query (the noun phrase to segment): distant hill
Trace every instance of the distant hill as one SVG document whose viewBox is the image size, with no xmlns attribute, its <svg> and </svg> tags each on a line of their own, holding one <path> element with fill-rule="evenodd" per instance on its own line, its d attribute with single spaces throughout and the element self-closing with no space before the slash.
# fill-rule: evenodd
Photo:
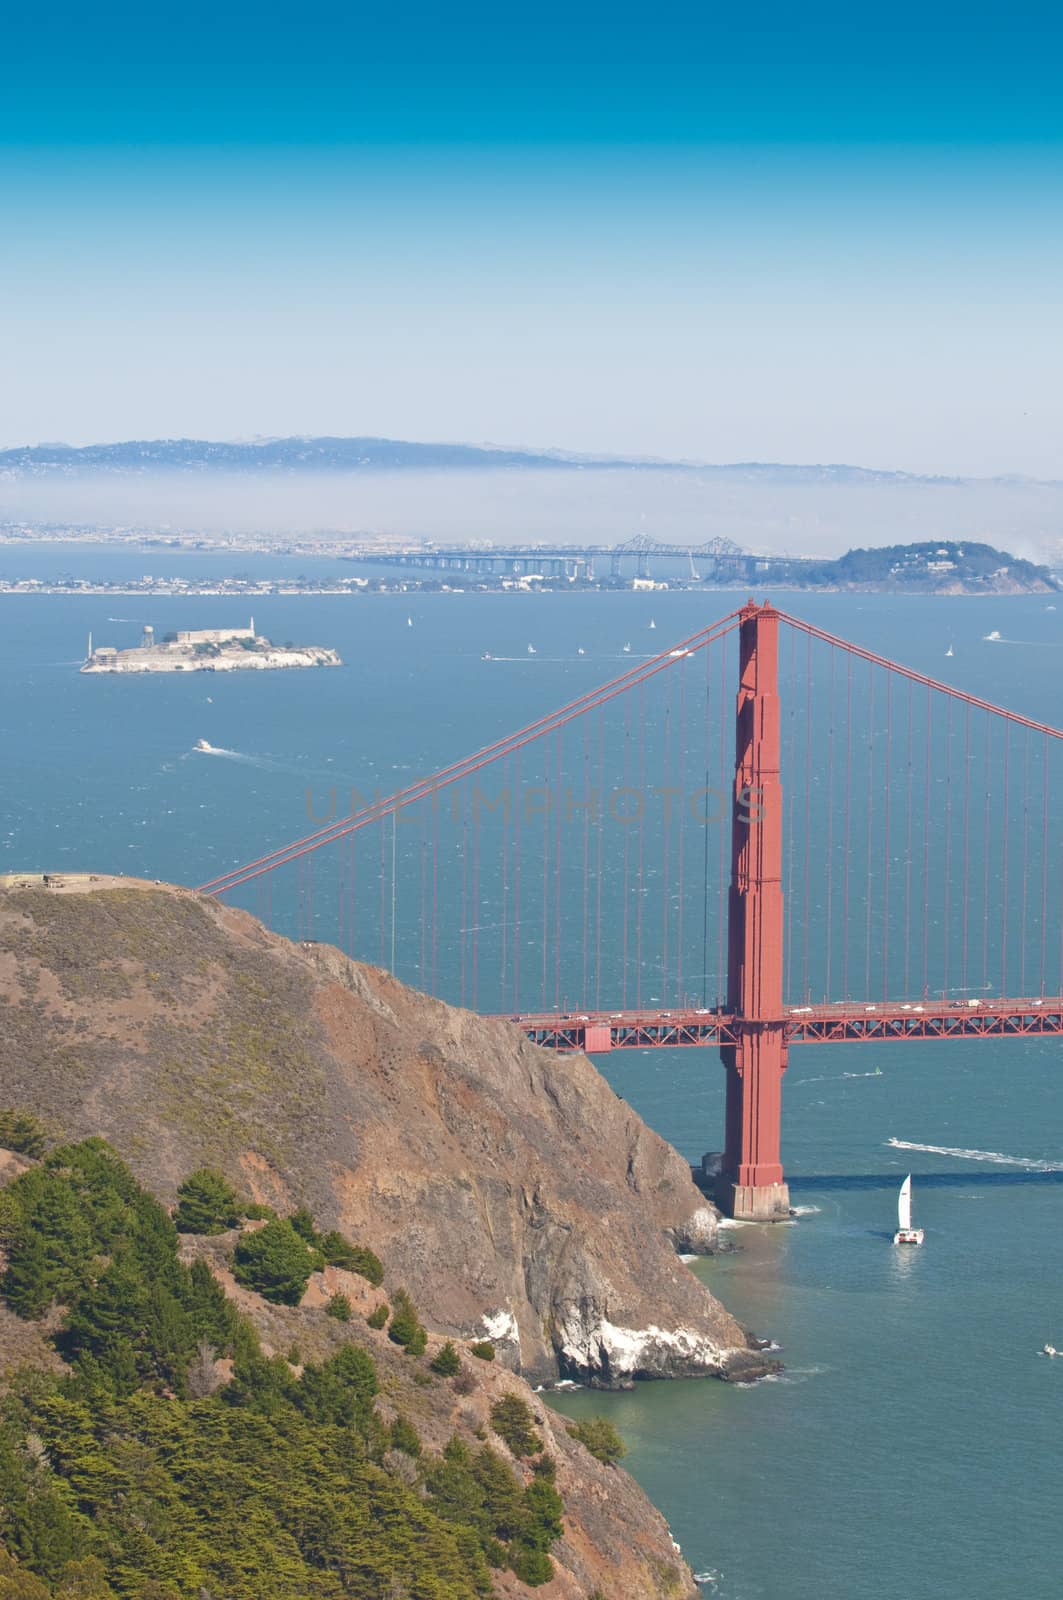
<svg viewBox="0 0 1063 1600">
<path fill-rule="evenodd" d="M 584 470 L 692 472 L 739 481 L 787 484 L 954 485 L 968 480 L 873 469 L 844 464 L 797 464 L 752 462 L 720 464 L 642 458 L 580 455 L 562 451 L 496 447 L 454 443 L 426 443 L 368 437 L 350 438 L 322 436 L 228 442 L 188 439 L 111 442 L 77 447 L 55 442 L 0 450 L 0 478 L 65 478 L 92 475 L 134 476 L 165 472 L 196 474 L 281 474 L 410 471 L 530 470 L 568 472 Z"/>
<path fill-rule="evenodd" d="M 1061 585 L 1050 569 L 982 543 L 937 540 L 867 549 L 851 549 L 838 559 L 819 561 L 767 558 L 756 564 L 762 580 L 804 589 L 841 590 L 894 593 L 999 594 L 1057 592 Z"/>
</svg>

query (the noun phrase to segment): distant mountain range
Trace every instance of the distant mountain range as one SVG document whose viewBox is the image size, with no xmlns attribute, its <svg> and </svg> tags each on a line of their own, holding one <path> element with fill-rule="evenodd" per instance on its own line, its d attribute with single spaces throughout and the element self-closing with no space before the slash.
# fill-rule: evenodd
<svg viewBox="0 0 1063 1600">
<path fill-rule="evenodd" d="M 91 475 L 140 476 L 164 472 L 195 474 L 293 474 L 383 471 L 533 470 L 540 471 L 668 471 L 780 484 L 957 485 L 976 480 L 876 470 L 843 464 L 802 465 L 758 462 L 717 464 L 637 458 L 583 456 L 560 451 L 501 448 L 464 444 L 424 443 L 374 438 L 296 437 L 227 442 L 180 439 L 118 442 L 77 447 L 55 442 L 0 450 L 0 478 L 72 478 Z M 1033 482 L 1018 478 L 995 478 L 994 483 Z"/>
</svg>

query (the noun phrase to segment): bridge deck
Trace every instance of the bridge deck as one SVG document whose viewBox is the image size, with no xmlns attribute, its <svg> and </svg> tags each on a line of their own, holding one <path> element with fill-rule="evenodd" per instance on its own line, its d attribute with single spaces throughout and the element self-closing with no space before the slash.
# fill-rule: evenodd
<svg viewBox="0 0 1063 1600">
<path fill-rule="evenodd" d="M 788 1044 L 912 1040 L 970 1039 L 1063 1036 L 1063 996 L 988 1000 L 972 1006 L 965 1001 L 888 1002 L 863 1004 L 844 1003 L 786 1008 L 780 1018 Z M 507 1017 L 536 1043 L 562 1051 L 607 1052 L 611 1050 L 719 1046 L 735 1042 L 734 1016 L 718 1009 L 644 1010 L 577 1014 L 524 1013 Z"/>
</svg>

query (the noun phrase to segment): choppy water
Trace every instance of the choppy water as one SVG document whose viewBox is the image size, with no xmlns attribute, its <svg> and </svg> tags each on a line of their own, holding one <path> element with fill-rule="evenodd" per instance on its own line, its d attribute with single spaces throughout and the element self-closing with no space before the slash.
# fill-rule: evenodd
<svg viewBox="0 0 1063 1600">
<path fill-rule="evenodd" d="M 777 1228 L 734 1228 L 735 1252 L 695 1268 L 741 1319 L 782 1346 L 785 1375 L 748 1389 L 709 1384 L 643 1385 L 630 1395 L 567 1394 L 559 1403 L 567 1412 L 607 1411 L 629 1442 L 628 1464 L 668 1516 L 685 1554 L 717 1600 L 907 1600 L 1012 1595 L 1044 1600 L 1059 1595 L 1063 1548 L 1059 1520 L 1063 1365 L 1036 1355 L 1045 1340 L 1063 1347 L 1060 1247 L 1063 1187 L 1058 1044 L 978 1043 L 795 1048 L 786 1084 L 784 1157 L 799 1220 Z M 90 627 L 99 643 L 133 644 L 144 620 L 159 629 L 242 621 L 244 604 L 232 600 L 0 599 L 0 668 L 3 678 L 0 862 L 3 868 L 85 866 L 190 882 L 305 828 L 305 785 L 348 780 L 367 790 L 425 771 L 599 680 L 624 642 L 657 618 L 656 640 L 681 637 L 732 605 L 732 596 L 459 596 L 255 600 L 256 623 L 271 635 L 339 646 L 345 672 L 138 680 L 80 679 L 75 670 Z M 1059 726 L 1063 718 L 1058 676 L 1040 671 L 1063 641 L 1063 617 L 1035 598 L 988 601 L 791 596 L 791 610 L 916 667 L 943 675 L 945 642 L 953 642 L 952 682 Z M 723 1074 L 711 1052 L 642 1054 L 602 1063 L 615 1087 L 691 1160 L 720 1143 Z M 230 561 L 160 555 L 102 554 L 91 567 L 106 574 L 233 569 Z M 904 1253 L 891 1247 L 896 1188 L 910 1169 L 925 1247 Z M 0 572 L 88 571 L 87 552 L 0 552 Z M 504 654 L 514 638 L 535 637 L 539 655 L 504 674 L 479 671 L 483 650 Z M 242 571 L 279 572 L 281 561 L 241 557 Z M 1020 643 L 987 646 L 982 637 L 993 629 Z M 191 754 L 198 738 L 218 748 L 212 757 Z M 588 657 L 571 660 L 577 634 Z"/>
</svg>

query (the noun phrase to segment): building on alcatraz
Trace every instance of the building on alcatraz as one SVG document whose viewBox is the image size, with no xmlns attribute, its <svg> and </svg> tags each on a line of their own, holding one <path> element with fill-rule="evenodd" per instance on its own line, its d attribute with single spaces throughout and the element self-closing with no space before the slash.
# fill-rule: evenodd
<svg viewBox="0 0 1063 1600">
<path fill-rule="evenodd" d="M 220 644 L 232 639 L 256 639 L 253 615 L 247 628 L 214 629 L 194 631 L 185 630 L 176 632 L 176 641 L 178 645 L 191 645 L 215 643 Z"/>
</svg>

